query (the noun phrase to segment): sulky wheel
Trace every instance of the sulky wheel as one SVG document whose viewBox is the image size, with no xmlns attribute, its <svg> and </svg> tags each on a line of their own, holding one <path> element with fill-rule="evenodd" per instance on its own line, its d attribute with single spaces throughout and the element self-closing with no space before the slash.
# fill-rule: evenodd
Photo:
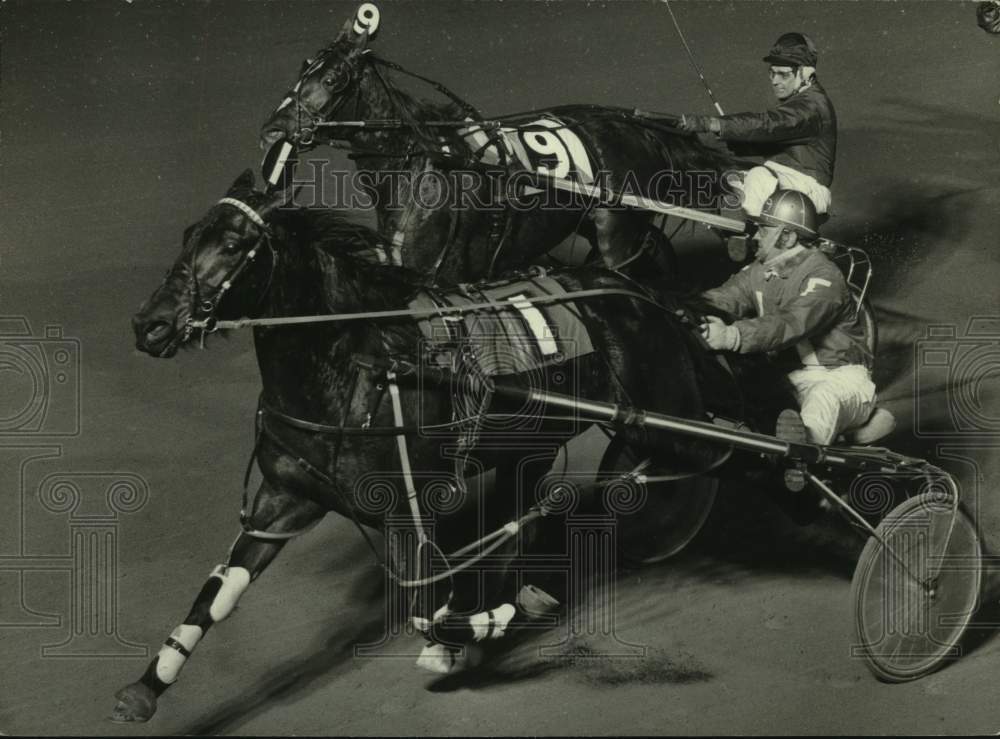
<svg viewBox="0 0 1000 739">
<path fill-rule="evenodd" d="M 652 481 L 640 484 L 617 481 L 618 474 L 633 471 L 645 458 L 632 450 L 619 436 L 610 443 L 601 460 L 599 479 L 607 482 L 604 491 L 606 505 L 616 513 L 618 551 L 626 565 L 639 566 L 660 562 L 680 552 L 700 531 L 713 507 L 719 480 L 703 476 L 694 476 L 683 479 L 660 482 Z M 664 473 L 653 466 L 642 470 L 644 474 L 652 478 Z"/>
<path fill-rule="evenodd" d="M 922 494 L 906 501 L 892 510 L 878 526 L 877 531 L 897 557 L 892 557 L 875 537 L 869 538 L 856 567 L 852 584 L 855 644 L 852 651 L 862 656 L 870 669 L 879 679 L 890 682 L 905 682 L 927 675 L 961 653 L 958 644 L 976 609 L 982 578 L 981 544 L 974 523 L 960 510 L 955 510 L 951 501 L 938 495 Z"/>
</svg>

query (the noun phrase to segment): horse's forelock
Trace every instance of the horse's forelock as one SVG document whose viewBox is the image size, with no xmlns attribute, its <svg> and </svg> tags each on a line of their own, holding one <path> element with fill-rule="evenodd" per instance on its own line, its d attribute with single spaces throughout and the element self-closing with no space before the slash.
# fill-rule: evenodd
<svg viewBox="0 0 1000 739">
<path fill-rule="evenodd" d="M 199 237 L 205 230 L 219 223 L 226 215 L 225 207 L 217 202 L 203 214 L 200 219 L 185 228 L 182 239 L 182 246 L 186 251 L 193 237 Z M 266 200 L 265 194 L 252 190 L 243 191 L 233 190 L 226 195 L 241 200 L 254 209 L 259 208 Z"/>
</svg>

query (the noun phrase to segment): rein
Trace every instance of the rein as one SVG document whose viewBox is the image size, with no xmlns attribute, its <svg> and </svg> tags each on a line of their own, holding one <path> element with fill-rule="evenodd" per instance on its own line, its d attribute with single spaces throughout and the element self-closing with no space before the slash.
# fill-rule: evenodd
<svg viewBox="0 0 1000 739">
<path fill-rule="evenodd" d="M 370 53 L 366 57 L 374 63 L 379 64 L 419 80 L 429 85 L 452 100 L 455 104 L 462 108 L 468 117 L 476 119 L 483 118 L 477 108 L 460 97 L 442 84 L 431 79 L 408 70 L 396 63 L 376 56 Z"/>
<path fill-rule="evenodd" d="M 405 317 L 427 317 L 448 314 L 460 314 L 513 308 L 513 303 L 506 301 L 485 301 L 474 305 L 444 306 L 417 309 L 413 308 L 300 316 L 194 321 L 192 325 L 209 333 L 222 329 L 230 330 L 251 327 L 263 327 L 338 322 L 365 321 Z M 562 294 L 520 298 L 517 303 L 544 304 L 591 298 L 615 296 L 643 301 L 667 313 L 672 312 L 668 308 L 649 296 L 635 291 L 618 288 L 594 288 L 567 292 Z"/>
</svg>

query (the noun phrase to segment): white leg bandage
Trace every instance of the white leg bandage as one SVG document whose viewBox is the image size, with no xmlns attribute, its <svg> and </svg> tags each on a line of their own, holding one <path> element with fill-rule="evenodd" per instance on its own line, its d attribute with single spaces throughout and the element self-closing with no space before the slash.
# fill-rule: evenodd
<svg viewBox="0 0 1000 739">
<path fill-rule="evenodd" d="M 476 641 L 499 638 L 503 636 L 506 629 L 516 613 L 516 609 L 512 604 L 506 603 L 497 608 L 490 611 L 477 613 L 470 617 L 469 621 Z"/>
<path fill-rule="evenodd" d="M 215 596 L 209 610 L 209 614 L 214 622 L 220 622 L 229 616 L 235 607 L 239 599 L 250 583 L 251 578 L 248 570 L 241 567 L 228 567 L 224 565 L 218 565 L 210 575 L 221 580 L 222 584 L 218 592 Z"/>
<path fill-rule="evenodd" d="M 426 635 L 429 631 L 432 623 L 436 623 L 449 615 L 450 611 L 449 603 L 446 603 L 435 611 L 430 620 L 426 618 L 412 615 L 411 620 L 415 628 L 422 633 Z"/>
<path fill-rule="evenodd" d="M 156 666 L 156 677 L 164 683 L 169 684 L 175 682 L 182 667 L 204 634 L 200 626 L 183 624 L 174 629 L 159 651 Z"/>
</svg>

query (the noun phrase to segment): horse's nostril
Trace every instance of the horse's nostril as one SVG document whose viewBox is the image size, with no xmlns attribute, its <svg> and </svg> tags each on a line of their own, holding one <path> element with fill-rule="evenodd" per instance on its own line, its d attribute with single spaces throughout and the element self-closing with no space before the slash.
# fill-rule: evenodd
<svg viewBox="0 0 1000 739">
<path fill-rule="evenodd" d="M 259 145 L 262 150 L 266 151 L 278 140 L 283 137 L 283 132 L 281 130 L 272 128 L 262 132 L 260 136 Z"/>
<path fill-rule="evenodd" d="M 172 329 L 169 323 L 162 321 L 154 321 L 146 325 L 144 332 L 146 342 L 151 345 L 156 343 L 166 337 Z"/>
</svg>

